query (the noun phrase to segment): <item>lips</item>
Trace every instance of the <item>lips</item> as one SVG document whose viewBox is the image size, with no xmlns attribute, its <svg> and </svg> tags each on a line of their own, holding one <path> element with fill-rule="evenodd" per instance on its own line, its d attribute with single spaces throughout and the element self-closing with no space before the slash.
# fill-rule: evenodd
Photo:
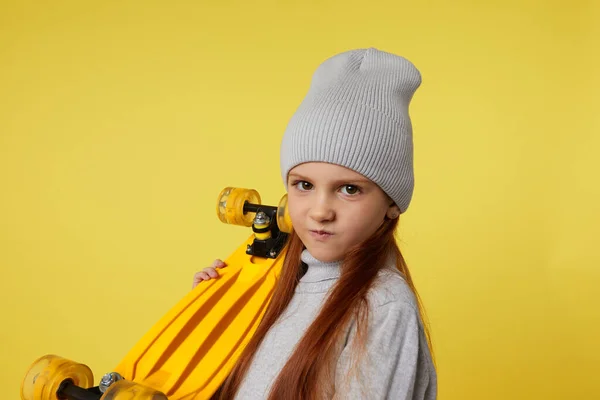
<svg viewBox="0 0 600 400">
<path fill-rule="evenodd" d="M 310 230 L 309 232 L 311 236 L 312 236 L 317 239 L 326 239 L 332 236 L 334 234 L 330 232 L 323 230 Z"/>
</svg>

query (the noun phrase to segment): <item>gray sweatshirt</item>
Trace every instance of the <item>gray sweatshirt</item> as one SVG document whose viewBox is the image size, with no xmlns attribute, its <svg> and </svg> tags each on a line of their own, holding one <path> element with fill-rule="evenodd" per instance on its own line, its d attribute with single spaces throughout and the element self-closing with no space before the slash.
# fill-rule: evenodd
<svg viewBox="0 0 600 400">
<path fill-rule="evenodd" d="M 430 355 L 414 296 L 400 273 L 390 259 L 390 263 L 382 268 L 368 296 L 369 306 L 369 324 L 366 348 L 366 357 L 361 358 L 357 367 L 353 368 L 351 354 L 355 330 L 354 324 L 349 329 L 346 342 L 342 349 L 336 364 L 335 383 L 336 399 L 376 399 L 429 400 L 437 398 L 437 376 Z M 301 259 L 309 266 L 306 274 L 301 278 L 293 298 L 284 313 L 267 334 L 257 352 L 236 396 L 237 400 L 262 400 L 267 398 L 272 384 L 306 330 L 316 317 L 330 290 L 340 275 L 340 263 L 323 263 L 315 258 L 305 249 Z"/>
</svg>

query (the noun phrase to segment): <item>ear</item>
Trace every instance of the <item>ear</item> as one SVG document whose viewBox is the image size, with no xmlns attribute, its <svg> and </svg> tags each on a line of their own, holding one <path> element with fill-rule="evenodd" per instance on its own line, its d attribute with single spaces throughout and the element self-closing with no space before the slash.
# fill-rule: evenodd
<svg viewBox="0 0 600 400">
<path fill-rule="evenodd" d="M 387 212 L 386 213 L 386 217 L 389 219 L 393 219 L 398 218 L 400 214 L 400 210 L 398 206 L 394 203 L 392 203 L 388 208 Z"/>
</svg>

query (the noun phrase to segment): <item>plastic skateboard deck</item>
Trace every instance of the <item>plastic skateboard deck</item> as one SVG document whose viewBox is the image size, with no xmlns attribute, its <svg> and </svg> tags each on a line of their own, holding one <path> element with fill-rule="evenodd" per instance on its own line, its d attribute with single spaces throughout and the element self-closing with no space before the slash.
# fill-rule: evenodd
<svg viewBox="0 0 600 400">
<path fill-rule="evenodd" d="M 217 204 L 217 216 L 225 223 L 252 227 L 253 233 L 225 260 L 227 267 L 217 270 L 219 278 L 201 282 L 158 321 L 127 354 L 112 372 L 123 378 L 102 389 L 90 386 L 94 378 L 88 366 L 52 355 L 42 357 L 31 365 L 21 385 L 21 400 L 53 400 L 61 398 L 77 400 L 97 399 L 102 400 L 136 399 L 200 400 L 209 399 L 224 381 L 258 326 L 270 300 L 282 267 L 287 249 L 287 233 L 291 232 L 291 222 L 287 213 L 287 196 L 283 197 L 277 207 L 261 205 L 258 192 L 246 189 L 226 188 L 220 193 Z"/>
</svg>

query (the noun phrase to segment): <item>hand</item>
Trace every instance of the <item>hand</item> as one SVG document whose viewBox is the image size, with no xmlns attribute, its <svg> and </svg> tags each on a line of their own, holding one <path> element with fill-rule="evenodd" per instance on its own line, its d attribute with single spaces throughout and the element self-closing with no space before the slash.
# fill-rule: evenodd
<svg viewBox="0 0 600 400">
<path fill-rule="evenodd" d="M 219 259 L 216 259 L 210 267 L 205 268 L 201 271 L 197 272 L 194 276 L 192 289 L 196 287 L 200 282 L 218 278 L 219 276 L 216 270 L 218 268 L 222 268 L 226 266 L 226 263 Z"/>
</svg>

